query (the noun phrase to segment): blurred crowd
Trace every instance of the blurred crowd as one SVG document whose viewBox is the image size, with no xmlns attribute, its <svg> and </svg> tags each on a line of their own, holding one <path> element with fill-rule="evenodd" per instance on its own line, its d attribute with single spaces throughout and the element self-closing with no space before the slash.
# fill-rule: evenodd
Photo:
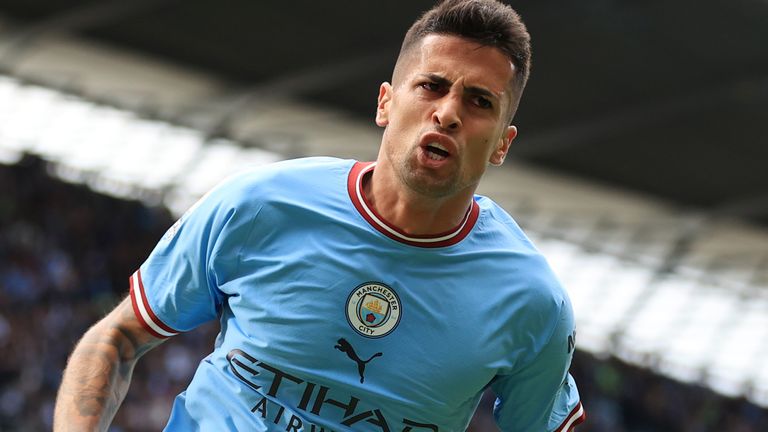
<svg viewBox="0 0 768 432">
<path fill-rule="evenodd" d="M 18 164 L 11 166 L 0 165 L 0 431 L 50 431 L 55 395 L 68 354 L 84 331 L 127 295 L 128 279 L 173 221 L 166 210 L 97 194 L 84 187 L 66 183 L 48 176 L 46 162 L 28 156 Z M 577 380 L 589 419 L 579 432 L 701 432 L 710 431 L 755 432 L 768 430 L 768 412 L 743 401 L 724 398 L 704 389 L 681 384 L 612 360 L 602 360 L 580 353 L 575 358 L 572 371 Z M 215 322 L 189 333 L 180 335 L 147 354 L 138 364 L 129 393 L 110 430 L 116 432 L 161 430 L 169 413 L 173 397 L 185 387 L 198 363 L 209 351 L 217 330 Z"/>
<path fill-rule="evenodd" d="M 683 384 L 655 374 L 650 371 L 625 364 L 614 359 L 598 359 L 584 353 L 577 352 L 571 371 L 577 381 L 582 400 L 587 411 L 588 419 L 584 426 L 577 428 L 579 432 L 768 432 L 768 410 L 760 408 L 744 400 L 725 398 L 704 387 Z"/>
<path fill-rule="evenodd" d="M 128 279 L 173 221 L 166 211 L 93 193 L 86 188 L 55 180 L 47 174 L 45 162 L 34 158 L 26 158 L 18 166 L 0 166 L 0 431 L 50 431 L 55 395 L 67 357 L 79 337 L 96 321 L 127 295 Z M 209 326 L 198 331 L 183 335 L 151 352 L 138 364 L 130 392 L 114 423 L 113 431 L 145 431 L 160 430 L 168 415 L 172 399 L 186 384 L 203 353 L 212 345 L 214 326 Z"/>
</svg>

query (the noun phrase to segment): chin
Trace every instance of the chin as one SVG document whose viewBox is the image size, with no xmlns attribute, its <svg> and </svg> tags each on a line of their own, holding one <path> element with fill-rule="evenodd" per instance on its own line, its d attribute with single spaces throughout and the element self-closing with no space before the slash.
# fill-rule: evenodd
<svg viewBox="0 0 768 432">
<path fill-rule="evenodd" d="M 412 190 L 422 195 L 432 198 L 442 198 L 450 196 L 456 193 L 459 189 L 454 179 L 436 179 L 427 175 L 411 175 L 406 181 L 406 185 Z"/>
</svg>

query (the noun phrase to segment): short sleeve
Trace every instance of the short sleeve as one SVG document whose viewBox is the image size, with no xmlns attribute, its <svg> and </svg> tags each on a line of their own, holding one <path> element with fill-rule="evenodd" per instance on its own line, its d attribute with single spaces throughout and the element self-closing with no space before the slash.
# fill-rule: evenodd
<svg viewBox="0 0 768 432">
<path fill-rule="evenodd" d="M 131 295 L 134 311 L 145 329 L 157 337 L 165 338 L 194 328 L 203 323 L 218 318 L 224 296 L 219 287 L 221 278 L 232 271 L 237 265 L 241 239 L 246 237 L 256 213 L 253 204 L 243 199 L 248 196 L 244 178 L 240 176 L 226 181 L 215 188 L 198 202 L 173 225 L 158 243 L 147 259 L 130 278 Z"/>
<path fill-rule="evenodd" d="M 546 431 L 565 432 L 585 418 L 575 383 L 568 372 L 573 354 L 575 339 L 573 313 L 569 302 L 564 299 L 560 309 L 559 319 L 551 335 L 541 351 L 532 362 L 506 375 L 500 375 L 490 384 L 497 397 L 494 413 L 497 423 L 502 431 L 522 431 L 531 432 Z"/>
</svg>

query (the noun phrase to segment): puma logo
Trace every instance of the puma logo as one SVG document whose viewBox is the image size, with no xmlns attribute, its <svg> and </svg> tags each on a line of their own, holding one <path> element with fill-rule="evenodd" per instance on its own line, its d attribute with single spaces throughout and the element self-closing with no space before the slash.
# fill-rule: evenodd
<svg viewBox="0 0 768 432">
<path fill-rule="evenodd" d="M 344 353 L 352 360 L 357 363 L 358 370 L 360 377 L 360 383 L 364 383 L 364 371 L 366 366 L 372 359 L 383 355 L 381 352 L 376 353 L 366 360 L 361 360 L 358 356 L 351 344 L 344 338 L 340 338 L 334 348 Z"/>
</svg>

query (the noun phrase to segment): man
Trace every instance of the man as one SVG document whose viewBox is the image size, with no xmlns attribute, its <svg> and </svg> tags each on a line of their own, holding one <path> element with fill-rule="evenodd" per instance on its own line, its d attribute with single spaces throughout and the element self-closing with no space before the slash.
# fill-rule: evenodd
<svg viewBox="0 0 768 432">
<path fill-rule="evenodd" d="M 380 85 L 376 123 L 384 129 L 380 152 L 374 164 L 320 157 L 287 161 L 235 177 L 212 191 L 173 226 L 131 280 L 131 295 L 85 335 L 71 356 L 58 397 L 55 416 L 55 431 L 106 429 L 126 392 L 135 360 L 166 338 L 218 318 L 222 327 L 213 352 L 201 363 L 188 389 L 176 398 L 166 430 L 369 431 L 464 431 L 486 388 L 496 393 L 495 419 L 502 431 L 566 431 L 584 419 L 575 384 L 567 372 L 573 352 L 574 323 L 570 302 L 541 255 L 532 246 L 509 215 L 487 198 L 473 195 L 488 164 L 501 165 L 517 132 L 510 124 L 528 75 L 530 51 L 528 33 L 514 10 L 493 0 L 448 0 L 425 14 L 407 33 L 390 83 Z"/>
</svg>

